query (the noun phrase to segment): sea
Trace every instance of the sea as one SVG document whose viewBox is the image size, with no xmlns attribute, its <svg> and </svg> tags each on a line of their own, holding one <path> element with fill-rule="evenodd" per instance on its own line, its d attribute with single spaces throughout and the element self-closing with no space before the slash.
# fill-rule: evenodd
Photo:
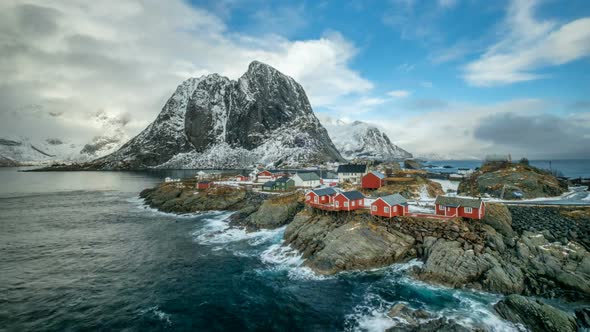
<svg viewBox="0 0 590 332">
<path fill-rule="evenodd" d="M 579 178 L 590 178 L 590 159 L 573 159 L 569 160 L 529 160 L 530 165 L 538 168 L 556 172 L 572 179 Z M 459 168 L 463 168 L 474 169 L 481 166 L 483 162 L 480 160 L 447 160 L 443 161 L 427 161 L 423 164 L 434 166 L 430 169 L 435 172 L 446 173 L 456 173 Z"/>
<path fill-rule="evenodd" d="M 414 279 L 408 270 L 422 263 L 413 261 L 368 271 L 353 271 L 330 276 L 317 275 L 303 265 L 301 254 L 283 243 L 284 228 L 247 233 L 242 229 L 228 227 L 229 213 L 218 211 L 200 214 L 178 215 L 162 213 L 144 206 L 138 195 L 141 190 L 155 185 L 167 176 L 189 176 L 189 171 L 163 172 L 19 172 L 19 168 L 0 168 L 0 331 L 348 331 L 383 331 L 403 322 L 388 317 L 387 313 L 393 305 L 400 303 L 452 319 L 468 327 L 483 327 L 490 331 L 517 331 L 515 326 L 497 317 L 492 306 L 501 299 L 501 295 L 429 285 Z"/>
</svg>

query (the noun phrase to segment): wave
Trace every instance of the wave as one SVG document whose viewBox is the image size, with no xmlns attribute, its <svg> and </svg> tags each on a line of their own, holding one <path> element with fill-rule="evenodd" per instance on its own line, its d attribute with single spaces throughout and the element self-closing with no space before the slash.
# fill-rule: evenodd
<svg viewBox="0 0 590 332">
<path fill-rule="evenodd" d="M 169 212 L 164 212 L 146 205 L 143 199 L 137 196 L 133 196 L 126 199 L 124 199 L 134 207 L 134 209 L 130 211 L 133 212 L 143 213 L 147 212 L 152 215 L 158 215 L 167 217 L 178 218 L 192 218 L 199 217 L 212 214 L 213 215 L 221 214 L 222 213 L 226 213 L 226 211 L 207 211 L 181 214 Z"/>
<path fill-rule="evenodd" d="M 149 308 L 140 310 L 139 314 L 144 317 L 151 320 L 156 320 L 162 323 L 167 327 L 171 326 L 172 325 L 172 321 L 169 314 L 165 313 L 164 311 L 160 310 L 158 306 L 154 306 Z"/>
</svg>

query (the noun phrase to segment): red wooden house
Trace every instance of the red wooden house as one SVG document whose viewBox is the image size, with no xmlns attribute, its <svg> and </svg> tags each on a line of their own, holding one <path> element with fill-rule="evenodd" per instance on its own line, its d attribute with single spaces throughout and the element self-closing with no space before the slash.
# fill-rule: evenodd
<svg viewBox="0 0 590 332">
<path fill-rule="evenodd" d="M 353 191 L 338 193 L 334 198 L 334 206 L 336 210 L 343 211 L 351 211 L 359 209 L 364 207 L 364 200 L 365 196 L 357 190 Z"/>
<path fill-rule="evenodd" d="M 250 177 L 248 176 L 242 175 L 238 175 L 235 177 L 235 181 L 238 182 L 243 182 L 250 181 Z"/>
<path fill-rule="evenodd" d="M 275 176 L 270 172 L 271 171 L 265 170 L 261 172 L 259 172 L 256 176 L 256 182 L 263 183 L 274 180 L 275 178 Z"/>
<path fill-rule="evenodd" d="M 485 215 L 485 203 L 480 199 L 459 197 L 437 196 L 435 203 L 436 215 L 453 216 L 474 219 L 482 219 Z"/>
<path fill-rule="evenodd" d="M 383 186 L 384 184 L 385 175 L 377 171 L 372 171 L 363 176 L 361 180 L 362 188 L 369 189 L 377 189 Z"/>
<path fill-rule="evenodd" d="M 395 194 L 377 198 L 371 205 L 371 214 L 373 215 L 391 218 L 395 216 L 403 216 L 409 212 L 409 207 L 405 198 L 399 194 Z"/>
<path fill-rule="evenodd" d="M 323 188 L 309 191 L 306 195 L 306 204 L 311 205 L 309 206 L 320 205 L 333 204 L 334 200 L 334 196 L 339 193 L 333 188 Z"/>
<path fill-rule="evenodd" d="M 210 188 L 213 186 L 213 182 L 207 181 L 199 181 L 196 186 L 197 189 L 202 190 Z"/>
</svg>

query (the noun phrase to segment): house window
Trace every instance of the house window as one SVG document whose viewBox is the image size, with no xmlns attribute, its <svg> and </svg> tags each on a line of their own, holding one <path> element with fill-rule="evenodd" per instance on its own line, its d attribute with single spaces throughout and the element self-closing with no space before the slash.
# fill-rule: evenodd
<svg viewBox="0 0 590 332">
<path fill-rule="evenodd" d="M 318 197 L 317 196 L 315 197 L 314 198 L 315 203 L 318 203 Z"/>
<path fill-rule="evenodd" d="M 376 212 L 377 210 L 377 206 L 375 205 L 373 205 L 371 209 L 373 209 L 371 210 Z"/>
<path fill-rule="evenodd" d="M 472 213 L 472 208 L 470 207 L 465 207 L 464 210 L 465 213 Z"/>
<path fill-rule="evenodd" d="M 397 206 L 394 206 L 393 208 L 393 212 L 397 212 Z"/>
<path fill-rule="evenodd" d="M 306 199 L 307 200 L 309 201 L 311 198 L 310 196 L 307 196 Z"/>
<path fill-rule="evenodd" d="M 344 207 L 348 207 L 348 202 L 344 202 Z"/>
<path fill-rule="evenodd" d="M 439 208 L 440 210 L 444 211 L 445 210 L 445 206 L 440 205 Z"/>
<path fill-rule="evenodd" d="M 384 211 L 385 213 L 389 213 L 389 207 L 384 207 Z"/>
<path fill-rule="evenodd" d="M 337 200 L 335 203 L 336 208 L 337 207 L 339 207 L 339 203 Z"/>
<path fill-rule="evenodd" d="M 355 201 L 352 201 L 352 206 L 355 206 Z"/>
</svg>

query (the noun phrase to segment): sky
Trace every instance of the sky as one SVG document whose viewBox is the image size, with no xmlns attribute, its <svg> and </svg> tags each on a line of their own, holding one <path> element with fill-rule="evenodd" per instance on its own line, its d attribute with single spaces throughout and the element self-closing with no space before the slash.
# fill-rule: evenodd
<svg viewBox="0 0 590 332">
<path fill-rule="evenodd" d="M 503 153 L 535 159 L 590 158 L 590 2 L 586 0 L 513 0 L 509 1 L 459 0 L 320 1 L 204 0 L 125 0 L 82 1 L 2 0 L 0 8 L 0 137 L 58 138 L 67 142 L 86 142 L 117 127 L 131 138 L 151 123 L 177 86 L 186 79 L 216 72 L 236 80 L 253 60 L 263 61 L 302 83 L 317 116 L 370 122 L 382 128 L 393 142 L 416 155 L 448 157 L 460 159 Z"/>
</svg>

